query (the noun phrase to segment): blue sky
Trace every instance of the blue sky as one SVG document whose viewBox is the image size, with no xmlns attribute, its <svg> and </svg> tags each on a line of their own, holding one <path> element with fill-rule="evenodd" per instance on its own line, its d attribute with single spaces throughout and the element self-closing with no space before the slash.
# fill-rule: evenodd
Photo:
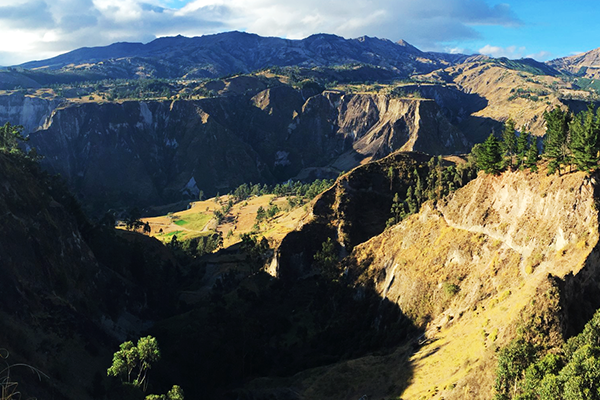
<svg viewBox="0 0 600 400">
<path fill-rule="evenodd" d="M 27 61 L 46 58 L 81 47 L 107 45 L 116 41 L 147 42 L 157 37 L 178 35 L 197 36 L 233 30 L 240 30 L 264 35 L 300 39 L 315 33 L 331 33 L 350 38 L 368 35 L 397 41 L 403 39 L 423 50 L 485 54 L 513 58 L 532 57 L 542 61 L 586 51 L 600 47 L 600 7 L 588 0 L 568 3 L 556 0 L 523 0 L 519 1 L 465 0 L 306 0 L 299 2 L 284 0 L 0 0 L 0 65 L 13 65 Z"/>
</svg>

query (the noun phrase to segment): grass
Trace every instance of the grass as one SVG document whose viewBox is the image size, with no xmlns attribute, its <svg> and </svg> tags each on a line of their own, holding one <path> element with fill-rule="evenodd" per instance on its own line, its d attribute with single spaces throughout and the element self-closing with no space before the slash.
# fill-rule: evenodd
<svg viewBox="0 0 600 400">
<path fill-rule="evenodd" d="M 144 218 L 142 222 L 148 222 L 151 227 L 151 235 L 164 242 L 170 241 L 173 235 L 177 235 L 179 240 L 185 240 L 220 232 L 223 236 L 225 248 L 240 241 L 241 234 L 255 231 L 256 216 L 258 208 L 267 209 L 276 204 L 280 211 L 272 218 L 264 220 L 259 224 L 260 230 L 256 232 L 259 236 L 263 236 L 275 243 L 282 239 L 286 234 L 295 229 L 308 212 L 303 205 L 290 209 L 286 198 L 273 195 L 264 195 L 247 199 L 233 204 L 218 224 L 214 217 L 214 211 L 219 210 L 223 211 L 223 206 L 230 201 L 230 196 L 221 196 L 218 200 L 213 198 L 193 203 L 189 209 L 151 218 Z"/>
</svg>

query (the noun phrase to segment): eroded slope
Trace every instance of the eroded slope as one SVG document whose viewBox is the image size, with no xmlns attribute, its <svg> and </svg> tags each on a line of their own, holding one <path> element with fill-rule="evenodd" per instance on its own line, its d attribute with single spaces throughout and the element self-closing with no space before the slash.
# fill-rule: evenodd
<svg viewBox="0 0 600 400">
<path fill-rule="evenodd" d="M 305 99 L 303 92 L 284 85 L 259 91 L 256 95 L 215 98 L 196 101 L 160 101 L 73 105 L 56 110 L 43 129 L 31 135 L 28 145 L 35 148 L 46 158 L 42 161 L 51 171 L 61 173 L 84 199 L 99 209 L 109 206 L 163 204 L 196 197 L 201 189 L 206 194 L 228 191 L 244 182 L 273 182 L 292 178 L 307 168 L 322 167 L 319 173 L 331 174 L 331 165 L 338 170 L 348 170 L 361 163 L 380 158 L 398 149 L 427 151 L 436 154 L 468 151 L 469 143 L 458 129 L 452 125 L 433 100 L 394 98 L 388 95 L 352 94 L 325 92 Z"/>
<path fill-rule="evenodd" d="M 495 350 L 516 335 L 516 327 L 532 313 L 531 304 L 536 303 L 535 312 L 542 314 L 555 340 L 559 340 L 565 327 L 551 320 L 557 318 L 558 300 L 550 301 L 554 278 L 549 280 L 549 274 L 559 278 L 567 277 L 565 286 L 585 267 L 586 282 L 597 280 L 595 247 L 598 241 L 598 223 L 593 184 L 583 174 L 575 173 L 560 177 L 520 172 L 506 172 L 499 176 L 481 176 L 444 201 L 435 205 L 428 203 L 420 212 L 355 249 L 347 262 L 352 274 L 357 274 L 366 286 L 374 285 L 379 294 L 397 305 L 415 322 L 426 329 L 426 343 L 410 360 L 415 376 L 402 397 L 408 399 L 424 396 L 442 398 L 489 398 L 494 380 Z M 562 304 L 570 303 L 563 289 Z"/>
</svg>

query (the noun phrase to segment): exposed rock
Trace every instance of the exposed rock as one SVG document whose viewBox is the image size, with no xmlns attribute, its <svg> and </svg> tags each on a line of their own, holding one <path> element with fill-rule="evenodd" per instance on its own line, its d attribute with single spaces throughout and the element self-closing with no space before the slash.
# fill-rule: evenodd
<svg viewBox="0 0 600 400">
<path fill-rule="evenodd" d="M 565 73 L 593 79 L 597 79 L 600 75 L 600 49 L 596 49 L 583 53 L 571 56 L 555 59 L 547 62 L 547 64 Z"/>
<path fill-rule="evenodd" d="M 401 397 L 409 399 L 418 398 L 425 393 L 433 393 L 436 398 L 464 398 L 466 391 L 474 398 L 486 398 L 493 384 L 495 364 L 495 348 L 506 343 L 516 335 L 516 329 L 532 312 L 547 313 L 562 322 L 553 322 L 547 327 L 553 334 L 548 337 L 549 342 L 559 343 L 568 330 L 574 331 L 588 319 L 600 303 L 598 296 L 591 294 L 600 280 L 597 245 L 599 228 L 594 185 L 580 172 L 559 177 L 519 172 L 506 172 L 499 176 L 483 175 L 438 204 L 427 203 L 420 212 L 356 248 L 346 262 L 351 274 L 370 288 L 372 284 L 381 296 L 396 304 L 418 325 L 426 328 L 427 344 L 411 359 L 415 369 L 413 380 Z M 560 303 L 566 309 L 579 309 L 569 320 L 555 303 L 548 303 L 550 287 L 561 278 Z M 534 312 L 526 305 L 535 303 Z M 558 307 L 546 312 L 544 307 Z"/>
<path fill-rule="evenodd" d="M 227 191 L 244 182 L 273 182 L 292 178 L 306 168 L 332 166 L 340 170 L 347 170 L 373 159 L 379 159 L 398 149 L 422 151 L 437 154 L 468 151 L 469 144 L 460 131 L 452 125 L 434 101 L 421 99 L 404 99 L 383 95 L 349 94 L 326 92 L 304 99 L 301 92 L 285 85 L 261 91 L 252 97 L 231 96 L 193 101 L 163 102 L 159 101 L 72 105 L 56 110 L 43 129 L 32 134 L 28 145 L 34 147 L 45 157 L 43 164 L 52 171 L 61 173 L 87 204 L 99 209 L 114 206 L 164 204 L 184 199 L 188 182 L 193 178 L 197 188 L 207 194 Z"/>
<path fill-rule="evenodd" d="M 14 125 L 22 125 L 24 128 L 24 134 L 28 134 L 44 126 L 47 120 L 55 109 L 59 106 L 61 100 L 48 100 L 37 97 L 26 96 L 18 92 L 16 92 L 10 95 L 0 96 L 0 121 L 7 121 Z"/>
</svg>

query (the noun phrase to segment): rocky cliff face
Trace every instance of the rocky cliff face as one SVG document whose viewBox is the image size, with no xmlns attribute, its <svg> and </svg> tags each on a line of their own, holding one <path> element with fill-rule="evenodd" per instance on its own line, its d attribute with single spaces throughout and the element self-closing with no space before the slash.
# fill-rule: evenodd
<svg viewBox="0 0 600 400">
<path fill-rule="evenodd" d="M 265 89 L 252 97 L 233 96 L 195 101 L 155 102 L 137 102 L 73 105 L 55 111 L 42 130 L 31 135 L 29 146 L 36 147 L 45 158 L 43 162 L 51 171 L 61 173 L 82 196 L 97 207 L 134 204 L 139 205 L 160 204 L 195 197 L 200 189 L 207 194 L 227 191 L 244 182 L 272 182 L 292 178 L 306 168 L 332 166 L 340 170 L 346 170 L 372 159 L 378 159 L 398 149 L 424 151 L 435 154 L 468 151 L 469 144 L 460 131 L 452 125 L 433 100 L 391 98 L 390 96 L 325 92 L 305 99 L 302 92 L 286 86 Z"/>
<path fill-rule="evenodd" d="M 7 121 L 14 125 L 22 125 L 24 128 L 24 134 L 28 134 L 43 126 L 52 113 L 53 110 L 57 108 L 60 103 L 60 100 L 48 100 L 37 97 L 26 96 L 20 93 L 16 92 L 10 95 L 0 96 L 0 121 Z"/>
<path fill-rule="evenodd" d="M 596 49 L 583 53 L 571 56 L 555 59 L 547 62 L 547 64 L 555 68 L 564 73 L 581 76 L 584 77 L 594 79 L 598 77 L 600 65 L 600 49 Z"/>
<path fill-rule="evenodd" d="M 438 204 L 426 204 L 420 212 L 365 243 L 356 247 L 346 263 L 351 274 L 368 287 L 374 286 L 381 296 L 396 304 L 417 324 L 426 329 L 426 343 L 410 360 L 415 372 L 412 382 L 402 396 L 407 399 L 420 398 L 424 395 L 440 398 L 489 398 L 494 379 L 495 350 L 516 335 L 516 327 L 523 324 L 534 314 L 540 316 L 538 323 L 548 330 L 548 342 L 560 341 L 563 334 L 581 325 L 600 304 L 592 289 L 600 280 L 598 257 L 598 218 L 594 183 L 579 172 L 560 177 L 518 172 L 506 172 L 499 176 L 483 175 Z M 579 309 L 569 320 L 561 310 Z M 556 281 L 561 289 L 556 295 Z"/>
</svg>

